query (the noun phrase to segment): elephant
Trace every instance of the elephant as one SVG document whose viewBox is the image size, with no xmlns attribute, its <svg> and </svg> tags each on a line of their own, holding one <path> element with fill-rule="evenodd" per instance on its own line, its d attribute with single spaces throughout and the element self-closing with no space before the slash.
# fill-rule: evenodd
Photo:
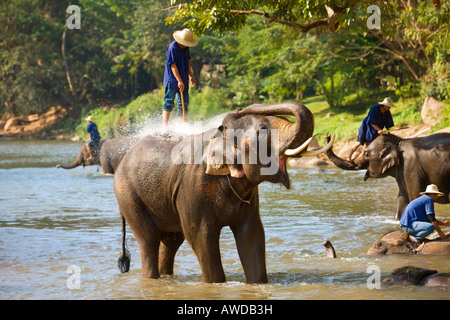
<svg viewBox="0 0 450 320">
<path fill-rule="evenodd" d="M 401 267 L 394 270 L 391 275 L 383 279 L 383 284 L 391 285 L 395 284 L 400 285 L 413 285 L 435 287 L 450 287 L 450 273 L 440 273 L 436 270 L 432 270 L 411 266 L 404 266 L 406 267 Z"/>
<path fill-rule="evenodd" d="M 409 238 L 407 233 L 402 230 L 397 230 L 387 234 L 380 239 L 375 241 L 367 253 L 368 255 L 385 254 L 419 254 L 442 255 L 450 255 L 450 237 L 447 236 L 445 239 L 425 240 L 420 246 L 416 247 Z"/>
<path fill-rule="evenodd" d="M 226 115 L 220 126 L 197 135 L 173 136 L 169 139 L 157 135 L 144 137 L 126 153 L 114 177 L 114 189 L 118 204 L 122 228 L 122 253 L 117 264 L 122 273 L 129 271 L 131 258 L 126 246 L 126 224 L 128 223 L 138 242 L 141 258 L 143 276 L 156 279 L 164 275 L 172 275 L 175 253 L 186 238 L 197 257 L 202 273 L 203 281 L 209 283 L 226 282 L 225 275 L 221 260 L 219 245 L 220 232 L 223 227 L 229 226 L 234 236 L 247 283 L 267 283 L 265 255 L 265 238 L 263 225 L 260 217 L 258 185 L 264 181 L 283 184 L 287 188 L 291 188 L 286 166 L 287 157 L 314 156 L 324 152 L 331 147 L 333 140 L 318 150 L 306 151 L 314 130 L 314 118 L 309 109 L 302 104 L 293 102 L 270 105 L 256 104 Z M 295 123 L 281 117 L 281 115 L 295 116 Z"/>
<path fill-rule="evenodd" d="M 374 139 L 362 154 L 352 161 L 347 161 L 337 157 L 330 148 L 326 153 L 329 159 L 338 167 L 345 170 L 356 170 L 367 169 L 364 179 L 365 182 L 368 178 L 382 178 L 388 176 L 395 177 L 399 189 L 395 219 L 399 220 L 409 202 L 417 198 L 427 185 L 434 184 L 446 195 L 439 198 L 437 202 L 445 204 L 450 202 L 450 133 L 439 133 L 424 137 L 404 139 L 392 134 L 383 134 Z"/>
<path fill-rule="evenodd" d="M 93 165 L 97 164 L 101 166 L 104 173 L 114 174 L 120 163 L 123 157 L 128 150 L 135 142 L 136 138 L 129 136 L 124 136 L 110 139 L 93 144 L 92 151 L 95 160 L 89 160 L 89 154 L 85 142 L 83 145 L 78 156 L 71 165 L 65 165 L 59 164 L 55 167 L 59 168 L 70 169 L 80 166 Z"/>
</svg>

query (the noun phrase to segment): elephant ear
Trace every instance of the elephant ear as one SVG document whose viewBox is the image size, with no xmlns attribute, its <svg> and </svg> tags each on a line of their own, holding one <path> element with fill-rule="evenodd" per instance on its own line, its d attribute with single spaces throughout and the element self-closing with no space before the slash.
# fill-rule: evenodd
<svg viewBox="0 0 450 320">
<path fill-rule="evenodd" d="M 378 240 L 374 242 L 371 249 L 373 253 L 378 254 L 382 254 L 386 253 L 388 249 L 388 245 L 385 241 L 381 240 Z"/>
<path fill-rule="evenodd" d="M 389 142 L 388 142 L 386 147 L 380 152 L 379 157 L 382 161 L 381 165 L 382 169 L 382 174 L 392 167 L 400 163 L 400 152 L 397 146 Z"/>
<path fill-rule="evenodd" d="M 206 174 L 213 175 L 230 175 L 236 178 L 240 178 L 244 176 L 244 173 L 242 165 L 240 161 L 240 152 L 236 146 L 229 143 L 225 143 L 224 134 L 225 129 L 221 125 L 211 139 L 206 150 Z M 229 155 L 227 158 L 227 151 Z"/>
</svg>

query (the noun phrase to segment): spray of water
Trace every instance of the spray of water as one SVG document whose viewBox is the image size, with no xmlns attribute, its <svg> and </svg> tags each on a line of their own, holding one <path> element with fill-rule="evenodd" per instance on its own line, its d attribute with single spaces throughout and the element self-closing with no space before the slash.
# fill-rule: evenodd
<svg viewBox="0 0 450 320">
<path fill-rule="evenodd" d="M 185 123 L 177 117 L 169 122 L 169 128 L 165 128 L 163 125 L 162 116 L 160 115 L 151 115 L 145 118 L 146 119 L 136 126 L 138 128 L 135 134 L 134 134 L 137 138 L 141 138 L 148 135 L 152 135 L 159 134 L 163 133 L 169 129 L 173 134 L 180 135 L 189 135 L 198 134 L 206 131 L 220 126 L 223 120 L 227 113 L 225 113 L 212 117 L 203 121 L 188 121 Z"/>
</svg>

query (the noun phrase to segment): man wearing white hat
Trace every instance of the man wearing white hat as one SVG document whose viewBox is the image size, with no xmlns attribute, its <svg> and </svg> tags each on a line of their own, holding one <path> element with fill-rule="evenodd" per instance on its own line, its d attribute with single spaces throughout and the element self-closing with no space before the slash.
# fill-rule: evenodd
<svg viewBox="0 0 450 320">
<path fill-rule="evenodd" d="M 420 197 L 410 202 L 406 208 L 400 220 L 400 225 L 402 229 L 410 235 L 410 239 L 416 242 L 421 242 L 430 234 L 435 230 L 437 231 L 441 239 L 445 239 L 446 235 L 442 231 L 439 226 L 440 225 L 450 226 L 450 221 L 439 221 L 435 219 L 434 203 L 439 197 L 445 195 L 437 189 L 438 188 L 434 183 L 427 186 L 426 191 L 420 193 Z"/>
<path fill-rule="evenodd" d="M 348 161 L 351 161 L 352 156 L 359 146 L 363 144 L 363 152 L 368 145 L 380 134 L 382 133 L 385 127 L 389 133 L 390 128 L 394 126 L 394 124 L 390 110 L 394 106 L 393 101 L 390 97 L 387 97 L 381 102 L 372 106 L 368 114 L 362 123 L 359 129 L 357 140 L 356 144 L 352 148 L 347 158 Z"/>
<path fill-rule="evenodd" d="M 190 77 L 191 87 L 195 86 L 195 81 L 192 69 L 189 62 L 190 56 L 189 47 L 195 47 L 198 43 L 191 30 L 187 29 L 173 32 L 173 36 L 175 40 L 168 47 L 166 51 L 166 62 L 164 76 L 164 83 L 165 93 L 163 109 L 163 124 L 165 128 L 167 128 L 171 112 L 175 104 L 174 102 L 176 97 L 179 117 L 183 114 L 182 104 L 180 94 L 183 94 L 184 105 L 186 114 L 189 101 L 189 96 L 188 89 L 189 79 Z"/>
<path fill-rule="evenodd" d="M 93 120 L 92 116 L 88 116 L 85 120 L 88 122 L 86 132 L 88 132 L 90 138 L 87 140 L 86 147 L 90 156 L 87 160 L 94 160 L 94 157 L 92 153 L 92 148 L 94 144 L 99 142 L 101 139 L 97 126 L 93 121 Z"/>
</svg>

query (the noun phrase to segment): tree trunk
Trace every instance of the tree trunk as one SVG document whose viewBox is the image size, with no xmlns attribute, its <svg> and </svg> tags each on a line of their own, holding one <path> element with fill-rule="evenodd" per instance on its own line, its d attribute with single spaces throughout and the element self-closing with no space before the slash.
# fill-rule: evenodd
<svg viewBox="0 0 450 320">
<path fill-rule="evenodd" d="M 66 27 L 62 35 L 62 42 L 61 49 L 66 75 L 67 81 L 71 92 L 71 96 L 70 100 L 71 108 L 68 109 L 70 117 L 74 119 L 79 117 L 80 112 L 79 107 L 79 103 L 76 91 L 74 87 L 72 77 L 70 73 L 70 68 L 66 52 L 67 52 L 67 33 L 68 29 Z"/>
<path fill-rule="evenodd" d="M 318 79 L 324 93 L 325 98 L 327 102 L 330 106 L 332 109 L 334 106 L 333 102 L 332 97 L 330 97 L 329 93 L 325 87 L 322 77 L 319 70 L 317 70 L 316 74 L 317 72 Z"/>
</svg>

